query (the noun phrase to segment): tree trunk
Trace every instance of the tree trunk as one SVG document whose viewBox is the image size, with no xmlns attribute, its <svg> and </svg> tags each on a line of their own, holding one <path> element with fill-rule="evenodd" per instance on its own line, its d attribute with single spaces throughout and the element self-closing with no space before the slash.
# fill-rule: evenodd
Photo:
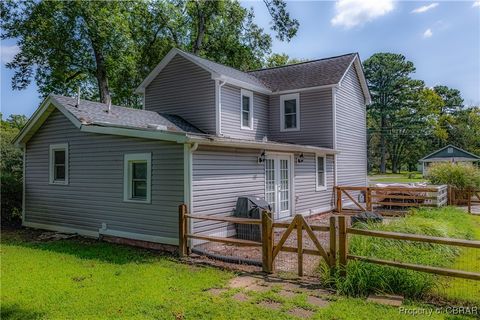
<svg viewBox="0 0 480 320">
<path fill-rule="evenodd" d="M 202 11 L 197 3 L 198 16 L 197 29 L 197 33 L 195 41 L 193 48 L 193 52 L 194 54 L 198 54 L 202 46 L 203 40 L 205 33 L 206 16 L 205 15 Z"/>
<path fill-rule="evenodd" d="M 111 104 L 111 96 L 109 90 L 107 74 L 104 57 L 100 50 L 93 44 L 93 48 L 96 64 L 96 73 L 95 75 L 97 80 L 101 102 L 107 104 Z"/>
<path fill-rule="evenodd" d="M 382 115 L 381 118 L 381 124 L 380 129 L 381 127 L 380 134 L 380 173 L 385 174 L 386 172 L 386 147 L 385 130 L 385 126 L 386 120 L 384 115 Z"/>
</svg>

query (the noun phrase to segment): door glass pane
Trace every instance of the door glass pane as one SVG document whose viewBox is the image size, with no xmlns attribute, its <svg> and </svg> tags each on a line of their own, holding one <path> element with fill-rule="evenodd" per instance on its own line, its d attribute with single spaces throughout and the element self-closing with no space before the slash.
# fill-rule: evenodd
<svg viewBox="0 0 480 320">
<path fill-rule="evenodd" d="M 276 207 L 275 203 L 276 201 L 275 178 L 275 173 L 274 160 L 272 159 L 266 159 L 265 164 L 265 171 L 266 187 L 265 194 L 266 200 L 270 205 L 272 207 L 272 211 L 275 212 L 276 211 Z"/>
<path fill-rule="evenodd" d="M 317 157 L 317 172 L 318 178 L 317 176 L 318 182 L 318 186 L 325 186 L 325 174 L 324 161 L 324 157 Z"/>
<path fill-rule="evenodd" d="M 284 211 L 289 210 L 289 161 L 284 159 L 280 159 L 280 176 L 279 174 L 280 179 L 279 183 L 280 187 L 280 191 L 279 193 L 280 197 L 279 202 L 280 207 L 280 211 Z"/>
<path fill-rule="evenodd" d="M 132 177 L 134 179 L 146 179 L 147 171 L 147 163 L 145 162 L 134 162 L 132 165 L 133 170 Z"/>
</svg>

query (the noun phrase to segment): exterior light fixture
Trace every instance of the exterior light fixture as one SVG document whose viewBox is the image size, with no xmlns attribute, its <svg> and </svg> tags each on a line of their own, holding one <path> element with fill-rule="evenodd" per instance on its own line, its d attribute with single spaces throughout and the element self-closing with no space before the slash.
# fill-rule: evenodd
<svg viewBox="0 0 480 320">
<path fill-rule="evenodd" d="M 303 163 L 304 159 L 304 154 L 302 153 L 298 156 L 297 161 L 297 163 Z"/>
<path fill-rule="evenodd" d="M 265 156 L 266 158 L 265 153 L 265 149 L 260 156 L 258 158 L 258 162 L 259 164 L 265 162 Z"/>
</svg>

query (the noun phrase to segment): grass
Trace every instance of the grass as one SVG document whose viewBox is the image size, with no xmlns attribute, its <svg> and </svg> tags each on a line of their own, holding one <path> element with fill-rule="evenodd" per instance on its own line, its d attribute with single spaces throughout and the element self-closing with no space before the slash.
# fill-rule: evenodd
<svg viewBox="0 0 480 320">
<path fill-rule="evenodd" d="M 426 181 L 423 177 L 421 173 L 415 173 L 403 172 L 399 174 L 377 174 L 369 175 L 369 182 L 372 183 L 407 183 L 424 182 Z"/>
<path fill-rule="evenodd" d="M 277 288 L 262 293 L 254 292 L 248 293 L 252 298 L 246 302 L 235 301 L 232 297 L 239 289 L 231 289 L 217 297 L 205 291 L 214 287 L 224 287 L 234 273 L 207 267 L 193 266 L 179 262 L 173 257 L 139 249 L 79 238 L 40 243 L 32 232 L 3 230 L 1 253 L 1 319 L 294 319 L 286 312 L 293 307 L 306 307 L 316 312 L 311 319 L 411 319 L 409 315 L 402 314 L 395 308 L 369 303 L 363 299 L 334 296 L 329 296 L 330 302 L 329 306 L 319 309 L 307 305 L 305 294 L 289 299 L 281 297 Z M 256 305 L 261 300 L 272 300 L 280 302 L 282 306 L 280 310 L 269 310 Z M 430 319 L 446 319 L 444 314 L 434 314 Z M 417 305 L 406 305 L 410 308 L 417 308 Z"/>
<path fill-rule="evenodd" d="M 373 292 L 381 292 L 401 294 L 414 299 L 421 298 L 432 293 L 449 299 L 480 303 L 480 295 L 477 282 L 457 279 L 448 280 L 440 279 L 433 275 L 407 270 L 355 261 L 351 261 L 347 267 L 347 277 L 343 279 L 339 278 L 335 279 L 338 289 L 343 293 L 355 296 L 367 295 Z M 356 255 L 374 257 L 386 260 L 405 262 L 424 265 L 457 269 L 480 272 L 479 255 L 478 249 L 462 249 L 458 247 L 425 243 L 360 236 L 351 236 L 349 243 L 349 253 Z M 404 218 L 392 221 L 386 224 L 365 224 L 357 226 L 361 228 L 389 231 L 466 239 L 480 239 L 477 218 L 470 215 L 459 209 L 451 207 L 436 209 L 424 209 L 414 210 Z"/>
</svg>

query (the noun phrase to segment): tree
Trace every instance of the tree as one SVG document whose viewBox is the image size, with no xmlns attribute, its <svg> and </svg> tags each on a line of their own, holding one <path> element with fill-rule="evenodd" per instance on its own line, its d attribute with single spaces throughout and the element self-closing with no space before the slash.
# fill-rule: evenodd
<svg viewBox="0 0 480 320">
<path fill-rule="evenodd" d="M 450 88 L 446 86 L 442 85 L 436 85 L 433 89 L 441 98 L 443 102 L 440 113 L 442 115 L 446 114 L 450 114 L 463 108 L 463 98 L 462 98 L 459 90 Z"/>
<path fill-rule="evenodd" d="M 368 115 L 378 123 L 378 129 L 380 149 L 380 173 L 386 173 L 387 140 L 388 128 L 393 124 L 391 120 L 392 116 L 402 103 L 405 89 L 405 84 L 410 82 L 410 76 L 415 70 L 413 63 L 409 61 L 401 54 L 385 53 L 377 53 L 368 58 L 364 63 L 364 70 L 367 81 L 372 97 L 372 102 L 368 107 Z"/>
<path fill-rule="evenodd" d="M 274 53 L 268 57 L 264 66 L 264 67 L 269 68 L 282 66 L 299 63 L 307 61 L 307 59 L 303 59 L 291 58 L 286 54 L 285 53 L 277 54 L 279 53 Z"/>
<path fill-rule="evenodd" d="M 61 1 L 31 0 L 21 1 L 7 0 L 0 3 L 2 30 L 1 39 L 13 38 L 18 39 L 19 52 L 7 66 L 15 71 L 12 81 L 12 88 L 20 90 L 26 88 L 34 78 L 43 97 L 51 93 L 74 95 L 81 86 L 83 96 L 90 99 L 98 99 L 105 103 L 112 102 L 135 107 L 141 100 L 133 95 L 134 89 L 172 47 L 177 47 L 240 69 L 249 69 L 261 66 L 271 47 L 271 37 L 253 22 L 253 11 L 241 7 L 238 1 L 204 1 L 196 0 L 150 1 Z M 289 41 L 297 32 L 299 22 L 288 15 L 284 0 L 273 0 L 265 2 L 273 21 L 272 28 L 281 40 Z"/>
</svg>

